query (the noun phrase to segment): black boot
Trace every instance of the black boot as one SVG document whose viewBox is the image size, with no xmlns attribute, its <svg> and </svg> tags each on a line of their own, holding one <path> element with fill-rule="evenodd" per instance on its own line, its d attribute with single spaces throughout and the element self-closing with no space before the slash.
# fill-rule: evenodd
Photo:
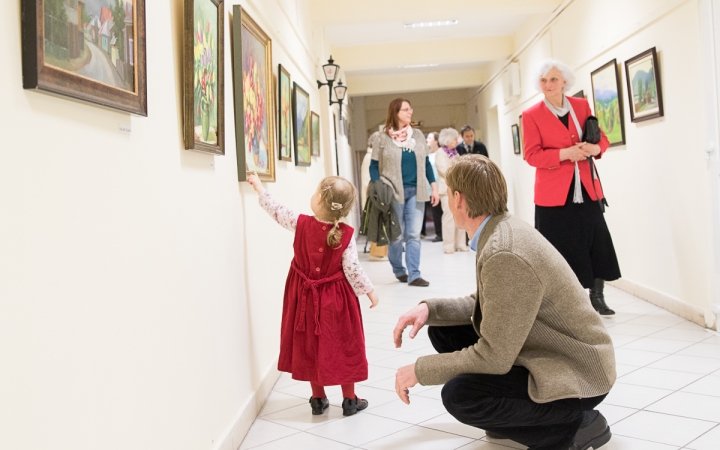
<svg viewBox="0 0 720 450">
<path fill-rule="evenodd" d="M 591 303 L 594 309 L 601 315 L 613 315 L 616 313 L 611 309 L 609 308 L 605 302 L 603 291 L 604 285 L 604 280 L 596 278 L 594 281 L 594 286 L 590 290 L 590 297 Z"/>
</svg>

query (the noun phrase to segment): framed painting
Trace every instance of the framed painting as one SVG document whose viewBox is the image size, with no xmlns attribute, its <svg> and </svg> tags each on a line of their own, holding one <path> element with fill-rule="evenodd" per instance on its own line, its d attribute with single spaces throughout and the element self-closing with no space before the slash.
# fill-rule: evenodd
<svg viewBox="0 0 720 450">
<path fill-rule="evenodd" d="M 21 0 L 22 16 L 22 44 L 23 88 L 60 95 L 143 116 L 148 114 L 147 99 L 145 0 Z"/>
<path fill-rule="evenodd" d="M 274 106 L 274 83 L 272 57 L 272 43 L 270 38 L 246 12 L 238 5 L 233 6 L 233 57 L 236 146 L 239 181 L 244 181 L 247 172 L 256 172 L 261 180 L 272 181 L 276 180 L 275 163 L 276 157 L 275 148 Z"/>
<path fill-rule="evenodd" d="M 625 145 L 625 136 L 622 101 L 617 65 L 616 60 L 614 59 L 607 63 L 591 73 L 591 77 L 595 111 L 595 115 L 598 119 L 599 125 L 609 140 L 610 146 Z"/>
<path fill-rule="evenodd" d="M 511 127 L 514 151 L 515 154 L 521 154 L 519 128 L 517 124 L 512 124 Z"/>
<path fill-rule="evenodd" d="M 519 117 L 518 127 L 518 131 L 519 141 L 520 153 L 522 154 L 524 161 L 525 159 L 524 146 L 524 138 L 522 124 L 522 113 Z"/>
<path fill-rule="evenodd" d="M 311 132 L 310 127 L 311 123 L 310 112 L 310 99 L 308 93 L 300 87 L 297 83 L 293 83 L 293 127 L 295 158 L 295 166 L 311 166 Z"/>
<path fill-rule="evenodd" d="M 320 156 L 320 119 L 319 115 L 312 111 L 311 116 L 311 156 Z"/>
<path fill-rule="evenodd" d="M 278 64 L 278 85 L 279 89 L 278 96 L 278 128 L 279 132 L 278 137 L 278 145 L 280 160 L 287 161 L 292 161 L 292 136 L 291 132 L 292 126 L 292 90 L 291 79 L 288 71 L 280 64 Z"/>
<path fill-rule="evenodd" d="M 183 73 L 183 95 L 184 99 L 183 120 L 185 149 L 224 155 L 224 58 L 224 9 L 222 0 L 185 0 L 184 48 Z"/>
<path fill-rule="evenodd" d="M 661 84 L 657 54 L 654 47 L 630 59 L 625 62 L 626 76 L 630 106 L 631 122 L 639 122 L 664 116 Z"/>
</svg>

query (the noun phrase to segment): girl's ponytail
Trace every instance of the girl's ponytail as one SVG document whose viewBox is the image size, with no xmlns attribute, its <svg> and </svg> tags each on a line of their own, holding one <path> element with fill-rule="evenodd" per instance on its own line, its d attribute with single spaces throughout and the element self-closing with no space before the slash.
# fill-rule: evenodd
<svg viewBox="0 0 720 450">
<path fill-rule="evenodd" d="M 327 235 L 326 242 L 331 248 L 335 249 L 340 247 L 342 235 L 342 231 L 339 226 L 339 221 L 337 218 L 334 222 L 334 226 L 330 230 Z"/>
</svg>

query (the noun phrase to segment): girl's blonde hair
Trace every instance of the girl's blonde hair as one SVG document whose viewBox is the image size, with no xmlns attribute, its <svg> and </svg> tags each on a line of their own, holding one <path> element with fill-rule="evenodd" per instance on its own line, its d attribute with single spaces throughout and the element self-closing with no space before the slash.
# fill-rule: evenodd
<svg viewBox="0 0 720 450">
<path fill-rule="evenodd" d="M 357 192 L 355 187 L 349 181 L 344 178 L 336 176 L 330 176 L 322 180 L 318 188 L 320 193 L 322 205 L 329 214 L 334 220 L 334 224 L 328 233 L 326 241 L 329 246 L 334 249 L 339 247 L 341 242 L 342 232 L 339 226 L 339 221 L 348 215 L 355 203 L 357 198 Z"/>
</svg>

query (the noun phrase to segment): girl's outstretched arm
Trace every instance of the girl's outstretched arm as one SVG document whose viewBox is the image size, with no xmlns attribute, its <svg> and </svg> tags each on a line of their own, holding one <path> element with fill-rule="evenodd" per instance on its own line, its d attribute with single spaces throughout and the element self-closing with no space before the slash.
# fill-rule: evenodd
<svg viewBox="0 0 720 450">
<path fill-rule="evenodd" d="M 291 231 L 295 231 L 297 226 L 298 217 L 299 215 L 288 208 L 282 205 L 273 198 L 271 194 L 264 189 L 257 175 L 254 173 L 248 175 L 247 181 L 259 195 L 259 201 L 261 206 L 278 224 Z"/>
</svg>

